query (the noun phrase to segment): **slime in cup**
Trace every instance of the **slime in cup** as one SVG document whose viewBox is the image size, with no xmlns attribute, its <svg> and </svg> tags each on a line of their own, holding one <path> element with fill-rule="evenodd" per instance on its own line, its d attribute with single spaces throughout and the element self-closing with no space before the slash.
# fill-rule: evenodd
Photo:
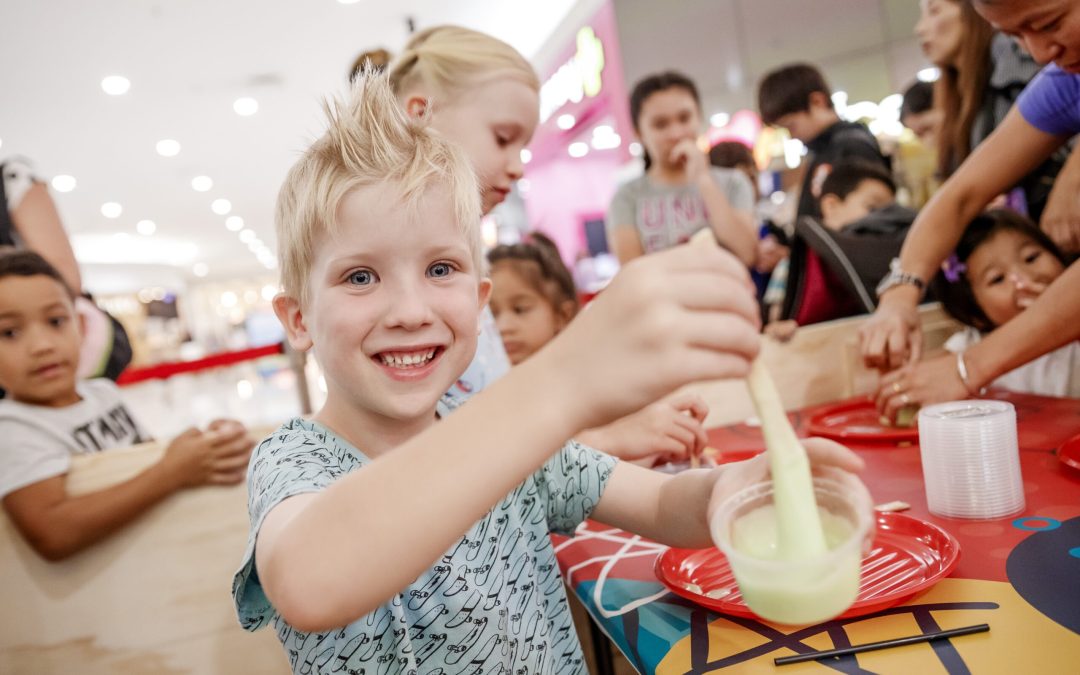
<svg viewBox="0 0 1080 675">
<path fill-rule="evenodd" d="M 837 617 L 853 603 L 858 593 L 862 555 L 862 541 L 870 527 L 871 499 L 858 481 L 845 481 L 839 468 L 826 470 L 821 477 L 812 477 L 807 457 L 784 412 L 772 380 L 759 360 L 752 365 L 748 383 L 764 433 L 772 480 L 747 487 L 724 501 L 710 518 L 713 540 L 726 555 L 747 606 L 762 618 L 780 623 L 805 625 Z"/>
</svg>

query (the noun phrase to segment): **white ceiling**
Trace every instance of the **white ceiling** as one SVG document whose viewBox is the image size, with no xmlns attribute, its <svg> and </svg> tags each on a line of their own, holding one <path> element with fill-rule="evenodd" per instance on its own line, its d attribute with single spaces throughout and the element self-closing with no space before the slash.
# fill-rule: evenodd
<svg viewBox="0 0 1080 675">
<path fill-rule="evenodd" d="M 168 280 L 191 279 L 193 263 L 205 262 L 212 278 L 267 273 L 250 251 L 210 208 L 211 201 L 222 196 L 264 242 L 273 247 L 272 211 L 279 182 L 298 154 L 321 129 L 320 97 L 344 88 L 347 70 L 358 52 L 380 45 L 398 51 L 407 39 L 406 17 L 413 17 L 418 28 L 451 22 L 493 33 L 531 57 L 578 0 L 546 0 L 539 2 L 403 0 L 391 3 L 366 0 L 346 5 L 333 0 L 295 2 L 238 0 L 3 0 L 0 23 L 5 29 L 0 40 L 0 79 L 0 158 L 17 154 L 30 158 L 41 177 L 72 174 L 79 184 L 72 193 L 53 193 L 83 263 L 101 256 L 93 238 L 104 238 L 107 254 L 121 256 L 130 247 L 143 262 L 162 248 L 179 266 L 85 264 L 89 288 L 108 293 L 116 286 L 147 284 L 156 275 Z M 100 89 L 103 76 L 121 73 L 133 83 L 125 96 L 108 96 Z M 253 117 L 234 114 L 233 101 L 242 95 L 257 98 L 260 108 Z M 169 137 L 182 143 L 177 157 L 164 158 L 155 153 L 156 142 Z M 105 201 L 118 201 L 125 211 L 118 219 L 106 219 L 99 210 Z M 155 221 L 158 232 L 149 238 L 136 234 L 135 224 L 144 218 Z M 205 174 L 215 181 L 211 192 L 193 191 L 190 179 Z M 129 233 L 128 240 L 110 238 L 117 232 Z"/>
<path fill-rule="evenodd" d="M 804 61 L 818 64 L 834 89 L 848 91 L 850 100 L 878 100 L 905 87 L 926 64 L 912 32 L 919 13 L 918 0 L 683 0 L 662 4 L 656 0 L 614 0 L 628 87 L 645 74 L 668 68 L 679 69 L 694 79 L 700 89 L 706 113 L 756 107 L 756 82 L 766 72 L 785 63 Z"/>
</svg>

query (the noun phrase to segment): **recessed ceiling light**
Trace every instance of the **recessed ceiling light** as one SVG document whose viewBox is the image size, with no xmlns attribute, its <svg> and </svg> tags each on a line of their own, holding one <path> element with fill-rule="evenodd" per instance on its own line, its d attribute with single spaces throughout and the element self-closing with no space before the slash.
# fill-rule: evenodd
<svg viewBox="0 0 1080 675">
<path fill-rule="evenodd" d="M 136 225 L 136 229 L 139 234 L 146 236 L 153 235 L 156 231 L 156 225 L 153 220 L 145 219 L 139 221 Z"/>
<path fill-rule="evenodd" d="M 200 277 L 204 277 L 208 275 L 209 269 L 207 264 L 201 262 L 195 264 L 192 269 L 195 276 Z"/>
<path fill-rule="evenodd" d="M 112 75 L 104 78 L 101 82 L 102 89 L 109 95 L 118 96 L 127 93 L 130 88 L 131 82 L 126 78 L 119 75 Z"/>
<path fill-rule="evenodd" d="M 101 207 L 101 213 L 108 218 L 116 218 L 120 216 L 123 210 L 121 204 L 114 202 L 106 202 Z"/>
<path fill-rule="evenodd" d="M 220 198 L 213 201 L 211 205 L 211 208 L 214 213 L 220 215 L 227 215 L 231 210 L 232 206 L 230 201 L 226 199 Z"/>
<path fill-rule="evenodd" d="M 523 164 L 527 164 L 531 161 L 532 157 L 532 152 L 528 149 L 522 149 L 520 153 L 520 159 Z"/>
<path fill-rule="evenodd" d="M 231 231 L 238 232 L 244 228 L 244 221 L 242 217 L 234 215 L 227 218 L 225 222 L 226 227 Z"/>
<path fill-rule="evenodd" d="M 572 129 L 576 123 L 576 118 L 571 114 L 563 114 L 558 117 L 556 121 L 558 128 L 565 130 Z"/>
<path fill-rule="evenodd" d="M 727 125 L 731 119 L 729 114 L 724 112 L 717 112 L 710 116 L 710 124 L 714 127 L 721 128 Z"/>
<path fill-rule="evenodd" d="M 258 111 L 259 105 L 255 99 L 250 97 L 242 97 L 235 100 L 233 106 L 235 113 L 241 116 L 250 116 L 254 114 Z"/>
<path fill-rule="evenodd" d="M 581 142 L 574 142 L 569 145 L 568 150 L 568 154 L 572 157 L 577 158 L 584 157 L 589 151 L 589 147 L 587 143 Z"/>
<path fill-rule="evenodd" d="M 246 243 L 253 242 L 257 237 L 256 233 L 252 230 L 246 229 L 240 232 L 239 237 L 240 241 Z"/>
<path fill-rule="evenodd" d="M 72 191 L 77 185 L 76 179 L 72 176 L 68 175 L 57 175 L 51 180 L 52 187 L 59 192 L 63 192 L 64 193 Z"/>
<path fill-rule="evenodd" d="M 158 154 L 164 157 L 172 157 L 178 155 L 181 149 L 179 142 L 171 139 L 164 139 L 157 142 L 156 147 Z"/>
<path fill-rule="evenodd" d="M 201 192 L 209 191 L 213 186 L 213 180 L 208 176 L 203 175 L 201 176 L 197 176 L 191 180 L 191 185 L 194 190 Z"/>
</svg>

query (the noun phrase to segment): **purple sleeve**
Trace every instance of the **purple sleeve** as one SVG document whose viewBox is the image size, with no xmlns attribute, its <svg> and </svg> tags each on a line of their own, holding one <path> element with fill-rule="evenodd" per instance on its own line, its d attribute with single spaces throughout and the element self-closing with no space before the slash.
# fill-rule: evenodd
<svg viewBox="0 0 1080 675">
<path fill-rule="evenodd" d="M 1064 72 L 1055 65 L 1050 65 L 1043 69 L 1028 85 L 1021 94 L 1017 102 L 1021 114 L 1026 121 L 1039 130 L 1052 135 L 1072 135 L 1080 133 L 1080 75 L 1075 75 Z"/>
</svg>

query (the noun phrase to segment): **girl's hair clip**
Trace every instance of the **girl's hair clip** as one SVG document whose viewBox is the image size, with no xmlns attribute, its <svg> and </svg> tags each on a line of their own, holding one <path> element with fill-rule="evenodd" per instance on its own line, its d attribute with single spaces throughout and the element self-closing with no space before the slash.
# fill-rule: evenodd
<svg viewBox="0 0 1080 675">
<path fill-rule="evenodd" d="M 961 277 L 967 270 L 966 264 L 960 261 L 955 253 L 948 257 L 942 265 L 942 270 L 947 281 L 951 283 L 957 283 Z"/>
</svg>

